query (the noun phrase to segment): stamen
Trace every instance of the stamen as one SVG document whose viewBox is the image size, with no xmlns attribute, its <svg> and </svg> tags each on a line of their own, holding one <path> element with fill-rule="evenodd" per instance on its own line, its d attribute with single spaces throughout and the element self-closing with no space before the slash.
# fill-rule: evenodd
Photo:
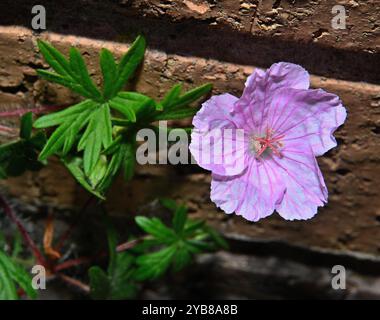
<svg viewBox="0 0 380 320">
<path fill-rule="evenodd" d="M 273 138 L 272 139 L 273 131 L 268 128 L 266 130 L 266 136 L 264 137 L 255 137 L 254 140 L 256 142 L 254 146 L 258 147 L 254 150 L 257 152 L 256 157 L 257 158 L 259 158 L 268 148 L 277 156 L 281 158 L 282 158 L 282 155 L 278 149 L 279 148 L 283 146 L 283 145 L 280 140 L 284 138 L 285 136 L 286 135 L 275 136 L 277 137 Z"/>
</svg>

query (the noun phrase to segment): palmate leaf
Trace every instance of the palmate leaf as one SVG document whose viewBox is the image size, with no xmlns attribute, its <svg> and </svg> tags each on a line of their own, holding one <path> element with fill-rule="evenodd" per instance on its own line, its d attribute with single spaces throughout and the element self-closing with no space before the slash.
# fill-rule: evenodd
<svg viewBox="0 0 380 320">
<path fill-rule="evenodd" d="M 59 112 L 43 116 L 35 122 L 35 128 L 45 128 L 57 126 L 40 154 L 39 160 L 46 160 L 50 155 L 57 154 L 64 157 L 71 151 L 77 142 L 77 152 L 83 151 L 83 170 L 86 180 L 94 169 L 99 159 L 101 152 L 109 147 L 112 143 L 112 127 L 110 107 L 118 111 L 130 121 L 135 123 L 136 117 L 134 110 L 137 98 L 140 105 L 153 100 L 141 95 L 127 94 L 127 98 L 115 97 L 136 69 L 143 59 L 146 45 L 144 37 L 138 37 L 126 54 L 122 57 L 118 65 L 111 52 L 103 48 L 100 54 L 100 61 L 103 77 L 103 89 L 100 93 L 90 77 L 82 56 L 76 48 L 70 48 L 69 60 L 51 45 L 41 40 L 38 41 L 39 49 L 55 73 L 44 70 L 39 70 L 39 74 L 47 80 L 61 84 L 89 99 Z M 129 160 L 124 162 L 127 177 L 132 175 L 134 165 Z M 117 172 L 123 161 L 118 161 Z M 110 173 L 114 172 L 116 168 L 110 168 Z"/>
<path fill-rule="evenodd" d="M 75 48 L 71 48 L 68 59 L 52 46 L 42 41 L 38 42 L 40 50 L 54 72 L 39 69 L 39 74 L 45 79 L 65 86 L 87 98 L 83 101 L 62 111 L 43 116 L 35 122 L 34 127 L 39 128 L 56 127 L 38 158 L 43 161 L 54 154 L 64 158 L 68 156 L 82 157 L 82 162 L 69 163 L 68 167 L 80 184 L 94 194 L 103 195 L 122 167 L 126 181 L 132 178 L 135 166 L 135 152 L 136 148 L 134 138 L 138 129 L 150 126 L 150 123 L 159 120 L 171 120 L 192 117 L 198 109 L 188 107 L 212 90 L 210 84 L 198 87 L 181 95 L 182 85 L 177 85 L 172 88 L 161 102 L 157 102 L 145 95 L 135 92 L 122 91 L 123 86 L 127 82 L 143 60 L 146 47 L 145 39 L 140 36 L 134 42 L 118 63 L 111 52 L 106 49 L 102 49 L 99 57 L 103 80 L 103 87 L 100 91 L 92 80 L 80 52 Z M 122 130 L 112 126 L 122 126 Z"/>
<path fill-rule="evenodd" d="M 173 200 L 167 199 L 160 199 L 161 204 L 173 212 L 172 227 L 166 226 L 158 217 L 150 218 L 139 216 L 135 218 L 136 224 L 151 236 L 140 245 L 145 249 L 144 254 L 136 259 L 137 269 L 134 275 L 136 279 L 140 281 L 157 278 L 172 266 L 174 271 L 178 271 L 191 262 L 193 255 L 210 250 L 214 250 L 219 247 L 226 248 L 227 245 L 224 239 L 214 230 L 206 225 L 204 221 L 189 219 L 187 213 L 187 208 L 182 205 L 177 205 Z M 153 249 L 153 252 L 146 252 L 149 248 Z"/>
</svg>

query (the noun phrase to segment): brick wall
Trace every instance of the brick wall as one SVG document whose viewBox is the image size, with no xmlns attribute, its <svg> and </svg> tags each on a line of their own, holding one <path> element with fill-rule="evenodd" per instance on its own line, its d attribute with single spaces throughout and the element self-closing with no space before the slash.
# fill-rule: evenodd
<svg viewBox="0 0 380 320">
<path fill-rule="evenodd" d="M 36 38 L 45 38 L 64 51 L 74 44 L 84 53 L 94 76 L 99 80 L 97 52 L 104 46 L 121 56 L 137 33 L 144 33 L 149 44 L 144 67 L 130 85 L 135 89 L 157 98 L 176 82 L 181 81 L 189 88 L 207 82 L 214 83 L 214 93 L 228 92 L 238 95 L 242 92 L 245 79 L 256 67 L 265 68 L 278 61 L 299 63 L 312 73 L 312 85 L 340 95 L 348 111 L 347 123 L 336 134 L 340 146 L 318 160 L 330 192 L 328 205 L 311 221 L 287 222 L 274 215 L 254 224 L 237 217 L 228 217 L 216 209 L 209 199 L 210 174 L 194 166 L 140 166 L 132 184 L 125 185 L 121 180 L 116 182 L 107 205 L 115 216 L 130 216 L 152 204 L 159 195 L 186 201 L 193 215 L 205 218 L 236 243 L 236 249 L 250 242 L 271 250 L 273 243 L 285 248 L 307 248 L 310 255 L 325 252 L 329 255 L 346 256 L 360 264 L 379 263 L 380 245 L 379 148 L 380 134 L 380 1 L 330 1 L 204 0 L 162 1 L 150 0 L 66 1 L 53 4 L 46 2 L 48 31 L 38 34 L 29 29 L 31 17 L 29 1 L 3 1 L 0 5 L 0 110 L 14 109 L 19 105 L 59 104 L 75 101 L 76 97 L 64 88 L 41 81 L 36 77 L 34 69 L 44 64 L 36 48 Z M 2 184 L 3 189 L 20 203 L 37 208 L 46 205 L 58 208 L 76 208 L 82 204 L 86 196 L 60 164 L 52 160 L 50 166 L 36 174 L 28 173 L 23 177 L 11 179 Z M 331 26 L 331 8 L 338 3 L 344 5 L 348 14 L 346 30 L 334 30 Z"/>
</svg>

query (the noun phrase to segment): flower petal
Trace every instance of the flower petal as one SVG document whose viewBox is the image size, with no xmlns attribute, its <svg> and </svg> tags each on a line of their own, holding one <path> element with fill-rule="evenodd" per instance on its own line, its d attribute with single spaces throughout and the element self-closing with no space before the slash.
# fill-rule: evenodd
<svg viewBox="0 0 380 320">
<path fill-rule="evenodd" d="M 255 131 L 262 131 L 262 124 L 267 116 L 269 110 L 267 107 L 272 99 L 274 94 L 280 89 L 286 88 L 303 89 L 308 89 L 310 84 L 309 75 L 307 71 L 298 65 L 290 63 L 281 62 L 272 65 L 267 71 L 256 69 L 252 75 L 248 77 L 244 91 L 242 96 L 236 104 L 234 108 L 234 114 L 238 115 L 243 114 L 246 121 L 245 125 Z"/>
<path fill-rule="evenodd" d="M 282 159 L 273 158 L 273 162 L 277 166 L 278 172 L 282 177 L 286 189 L 283 197 L 281 201 L 275 208 L 281 216 L 288 220 L 300 220 L 309 219 L 317 213 L 317 208 L 327 202 L 328 192 L 324 180 L 317 163 L 314 155 L 310 147 L 306 142 L 302 143 L 296 144 L 287 147 L 282 150 Z"/>
<path fill-rule="evenodd" d="M 321 89 L 315 90 L 307 90 L 285 89 L 278 92 L 274 98 L 269 109 L 267 120 L 267 125 L 278 135 L 286 134 L 282 141 L 285 145 L 296 140 L 307 140 L 311 146 L 315 156 L 320 156 L 337 145 L 336 141 L 333 134 L 338 127 L 344 123 L 346 116 L 346 110 L 342 105 L 338 96 L 328 93 Z"/>
<path fill-rule="evenodd" d="M 193 120 L 194 129 L 191 136 L 191 143 L 189 147 L 192 154 L 197 163 L 203 168 L 210 170 L 214 173 L 224 175 L 236 175 L 242 172 L 246 166 L 246 153 L 248 141 L 245 137 L 243 129 L 239 129 L 236 123 L 239 119 L 230 114 L 230 111 L 237 98 L 228 94 L 215 96 L 204 103 L 201 109 L 196 115 Z"/>
<path fill-rule="evenodd" d="M 241 215 L 248 220 L 253 221 L 257 221 L 272 214 L 276 205 L 282 197 L 285 188 L 281 180 L 281 175 L 276 173 L 273 163 L 270 160 L 261 162 L 255 161 L 253 158 L 251 163 L 240 176 L 230 177 L 221 176 L 213 174 L 211 186 L 211 200 L 226 213 L 231 213 L 235 212 L 237 215 Z"/>
</svg>

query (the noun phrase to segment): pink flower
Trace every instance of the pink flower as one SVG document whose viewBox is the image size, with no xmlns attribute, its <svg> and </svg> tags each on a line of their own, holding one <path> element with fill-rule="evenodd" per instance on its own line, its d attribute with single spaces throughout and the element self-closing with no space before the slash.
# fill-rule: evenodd
<svg viewBox="0 0 380 320">
<path fill-rule="evenodd" d="M 288 63 L 278 63 L 271 66 L 267 71 L 257 70 L 247 79 L 246 86 L 241 99 L 228 94 L 214 96 L 204 104 L 193 120 L 194 128 L 190 150 L 194 158 L 200 166 L 212 172 L 211 199 L 215 204 L 227 213 L 235 213 L 251 221 L 257 221 L 272 214 L 275 210 L 284 218 L 288 220 L 312 218 L 317 212 L 317 208 L 327 203 L 328 191 L 315 157 L 323 154 L 337 145 L 333 132 L 345 122 L 346 112 L 338 96 L 319 89 L 315 90 L 309 89 L 309 75 L 301 66 Z M 240 136 L 223 133 L 208 143 L 212 151 L 205 151 L 205 146 L 202 142 L 207 134 L 216 129 L 226 133 L 226 128 L 234 133 L 243 132 Z M 203 154 L 212 154 L 212 161 L 205 161 Z"/>
</svg>

